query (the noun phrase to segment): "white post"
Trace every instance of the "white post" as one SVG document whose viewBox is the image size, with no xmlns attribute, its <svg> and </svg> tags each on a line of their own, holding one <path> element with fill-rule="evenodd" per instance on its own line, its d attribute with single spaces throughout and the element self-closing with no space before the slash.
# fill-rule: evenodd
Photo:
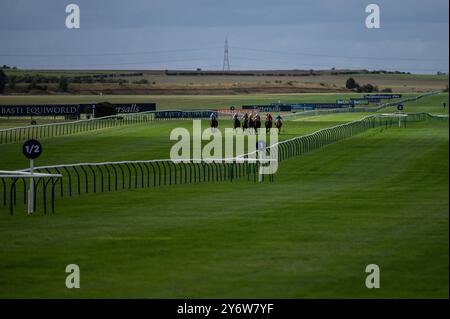
<svg viewBox="0 0 450 319">
<path fill-rule="evenodd" d="M 28 194 L 28 214 L 32 214 L 34 211 L 34 187 L 34 180 L 32 176 L 33 176 L 34 168 L 34 160 L 32 159 L 30 159 L 30 173 L 31 177 L 30 180 L 30 184 Z"/>
</svg>

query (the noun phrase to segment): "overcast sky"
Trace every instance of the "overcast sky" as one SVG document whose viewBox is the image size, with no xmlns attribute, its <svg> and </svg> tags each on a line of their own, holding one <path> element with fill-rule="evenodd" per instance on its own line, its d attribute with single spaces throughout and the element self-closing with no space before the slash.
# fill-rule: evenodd
<svg viewBox="0 0 450 319">
<path fill-rule="evenodd" d="M 72 0 L 0 0 L 0 64 L 15 65 L 21 68 L 118 69 L 222 69 L 224 41 L 228 37 L 231 69 L 293 69 L 360 68 L 397 70 L 424 73 L 448 72 L 449 39 L 448 22 L 449 0 L 307 0 L 137 0 Z M 371 3 L 379 4 L 381 11 L 381 29 L 366 29 L 365 24 L 366 14 L 365 7 Z M 67 29 L 65 7 L 72 2 L 78 4 L 81 11 L 81 29 Z"/>
</svg>

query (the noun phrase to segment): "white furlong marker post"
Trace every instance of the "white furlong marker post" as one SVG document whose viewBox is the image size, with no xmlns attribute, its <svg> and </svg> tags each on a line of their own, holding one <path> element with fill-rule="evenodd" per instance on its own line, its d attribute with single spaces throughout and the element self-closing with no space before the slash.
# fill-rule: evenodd
<svg viewBox="0 0 450 319">
<path fill-rule="evenodd" d="M 258 140 L 256 147 L 257 147 L 257 151 L 256 153 L 257 157 L 259 160 L 259 164 L 262 165 L 263 163 L 264 162 L 260 159 L 262 158 L 264 153 L 262 152 L 266 152 L 266 148 L 267 146 L 265 141 L 264 140 L 260 140 L 259 142 Z M 263 176 L 261 172 L 261 169 L 258 165 L 258 182 L 262 182 L 263 180 Z"/>
<path fill-rule="evenodd" d="M 34 204 L 35 192 L 33 175 L 34 173 L 34 160 L 40 156 L 42 152 L 42 147 L 38 140 L 30 139 L 24 143 L 22 149 L 23 153 L 30 161 L 30 183 L 28 193 L 28 203 L 27 210 L 28 214 L 32 214 L 34 211 Z"/>
<path fill-rule="evenodd" d="M 398 120 L 398 127 L 401 128 L 401 120 L 402 116 L 403 104 L 399 104 L 397 105 L 398 115 L 399 113 Z"/>
<path fill-rule="evenodd" d="M 33 177 L 34 171 L 34 160 L 32 159 L 30 159 L 30 175 L 31 175 L 29 188 L 28 195 L 28 211 L 27 209 L 28 214 L 32 214 L 34 211 L 34 194 L 35 196 L 34 181 Z"/>
</svg>

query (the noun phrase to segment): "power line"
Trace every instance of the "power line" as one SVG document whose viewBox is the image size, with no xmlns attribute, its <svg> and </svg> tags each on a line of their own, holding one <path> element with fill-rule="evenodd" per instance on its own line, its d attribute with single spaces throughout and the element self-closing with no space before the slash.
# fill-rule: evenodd
<svg viewBox="0 0 450 319">
<path fill-rule="evenodd" d="M 189 49 L 169 50 L 146 51 L 134 52 L 119 52 L 97 53 L 35 53 L 37 54 L 29 53 L 1 53 L 0 51 L 0 56 L 7 57 L 91 57 L 114 56 L 139 55 L 155 54 L 164 53 L 180 53 L 187 52 L 204 51 L 214 49 L 218 49 L 222 47 L 204 47 L 202 48 Z"/>
<path fill-rule="evenodd" d="M 75 67 L 79 68 L 100 67 L 108 67 L 134 65 L 146 65 L 168 63 L 186 63 L 198 61 L 204 62 L 215 60 L 212 58 L 194 58 L 190 59 L 179 59 L 148 61 L 150 60 L 118 63 L 105 63 L 71 64 L 25 64 L 19 65 L 20 67 L 43 68 L 62 68 Z M 338 69 L 386 69 L 386 67 L 373 66 L 363 65 L 365 66 L 351 65 L 333 65 L 309 63 L 301 63 L 286 61 L 279 61 L 270 59 L 252 58 L 237 56 L 233 56 L 233 59 L 237 61 L 245 61 L 262 62 L 267 65 L 273 65 L 269 69 L 299 69 L 300 65 L 304 69 L 309 69 L 316 67 L 327 69 L 337 68 Z M 421 68 L 407 68 L 395 67 L 396 70 L 401 71 L 424 71 L 435 72 L 435 69 Z M 257 66 L 259 67 L 250 67 L 253 69 L 267 69 L 267 66 L 265 67 Z M 226 67 L 221 69 L 225 71 L 230 71 Z M 394 69 L 391 66 L 387 69 Z M 235 65 L 241 67 L 241 65 L 237 64 Z"/>
<path fill-rule="evenodd" d="M 300 63 L 285 61 L 278 61 L 271 59 L 270 60 L 258 58 L 250 58 L 238 56 L 233 56 L 233 59 L 238 60 L 243 60 L 259 62 L 263 62 L 271 64 L 280 65 L 289 65 L 293 68 L 297 68 L 299 66 L 305 66 L 309 68 L 314 67 L 318 67 L 330 69 L 334 68 L 338 68 L 343 69 L 343 68 L 354 69 L 356 68 L 361 69 L 384 69 L 387 67 L 370 66 L 366 65 L 362 66 L 348 65 L 328 65 L 322 64 L 304 63 Z M 428 71 L 432 72 L 436 71 L 435 69 L 419 68 L 415 68 L 395 67 L 396 70 L 401 71 L 399 70 L 408 71 Z"/>
<path fill-rule="evenodd" d="M 163 63 L 177 63 L 199 61 L 204 61 L 203 62 L 214 60 L 210 57 L 196 57 L 191 59 L 179 59 L 157 60 L 133 61 L 118 63 L 105 63 L 71 64 L 29 64 L 21 65 L 21 67 L 42 68 L 56 68 L 60 67 L 64 68 L 73 67 L 81 68 L 98 67 L 108 67 L 134 65 L 141 65 Z M 233 55 L 233 59 L 238 60 L 251 61 L 268 63 L 270 65 L 285 66 L 284 69 L 288 64 L 290 69 L 295 69 L 301 66 L 309 68 L 316 67 L 331 69 L 334 67 L 336 68 L 361 69 L 385 69 L 385 67 L 372 66 L 366 65 L 361 66 L 349 65 L 342 65 L 336 64 L 332 65 L 309 63 L 300 63 L 282 60 L 278 60 L 269 58 L 238 56 Z M 80 56 L 78 57 L 89 56 L 116 55 L 137 54 L 165 53 L 172 52 L 202 51 L 205 48 L 196 48 L 198 49 L 167 50 L 140 52 L 95 54 L 72 54 L 69 56 Z M 230 69 L 229 59 L 230 59 L 228 40 L 225 40 L 224 57 L 222 68 L 223 71 L 229 71 Z M 411 67 L 395 67 L 396 70 L 413 71 L 422 71 L 435 72 L 435 69 Z M 282 51 L 262 50 L 264 52 L 280 52 Z M 246 50 L 261 51 L 256 49 L 248 49 Z M 54 54 L 54 56 L 60 56 L 60 54 Z M 393 67 L 388 67 L 388 69 L 393 69 Z M 31 54 L 27 54 L 30 56 L 35 56 Z M 292 52 L 291 54 L 298 54 Z M 1 54 L 0 54 L 0 56 L 6 56 Z"/>
<path fill-rule="evenodd" d="M 48 65 L 38 64 L 29 64 L 21 65 L 21 67 L 32 67 L 36 68 L 53 67 L 94 67 L 98 66 L 102 67 L 113 66 L 118 66 L 135 65 L 144 64 L 167 63 L 190 62 L 194 61 L 198 61 L 213 60 L 213 58 L 195 58 L 191 59 L 168 60 L 152 61 L 138 61 L 134 62 L 116 63 L 104 63 L 82 64 L 68 64 L 52 65 L 46 64 Z"/>
<path fill-rule="evenodd" d="M 258 52 L 262 52 L 279 54 L 294 55 L 311 56 L 315 57 L 334 58 L 357 59 L 371 60 L 402 61 L 446 61 L 449 59 L 441 58 L 412 58 L 408 57 L 402 58 L 385 58 L 381 57 L 359 56 L 348 56 L 330 55 L 310 53 L 296 52 L 292 52 L 273 50 L 250 48 L 238 47 L 234 46 L 230 48 L 241 50 Z"/>
</svg>

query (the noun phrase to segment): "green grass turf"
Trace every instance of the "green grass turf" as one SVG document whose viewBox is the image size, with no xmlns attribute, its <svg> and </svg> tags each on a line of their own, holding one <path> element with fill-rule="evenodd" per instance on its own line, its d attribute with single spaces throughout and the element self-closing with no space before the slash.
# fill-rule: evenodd
<svg viewBox="0 0 450 319">
<path fill-rule="evenodd" d="M 418 112 L 426 112 L 434 114 L 444 114 L 449 115 L 449 97 L 448 93 L 440 93 L 440 94 L 429 96 L 418 100 L 409 102 L 403 104 L 404 108 L 403 112 L 411 113 Z M 389 112 L 397 112 L 397 106 L 385 108 L 379 111 L 380 113 Z M 443 108 L 443 103 L 445 103 L 447 107 Z"/>
<path fill-rule="evenodd" d="M 0 129 L 5 129 L 18 127 L 27 126 L 31 125 L 32 118 L 20 118 L 19 117 L 13 118 L 8 118 L 0 117 Z M 34 118 L 32 119 L 35 120 L 38 125 L 57 123 L 65 122 L 64 118 L 62 117 L 53 118 L 45 117 Z"/>
<path fill-rule="evenodd" d="M 316 102 L 333 103 L 339 99 L 348 100 L 353 97 L 362 97 L 363 94 L 308 94 L 265 94 L 231 95 L 214 96 L 208 95 L 136 95 L 132 96 L 128 95 L 106 95 L 102 96 L 84 95 L 29 96 L 0 96 L 0 105 L 5 104 L 55 104 L 59 103 L 66 104 L 89 103 L 107 101 L 114 103 L 122 102 L 126 103 L 131 102 L 157 102 L 157 110 L 168 109 L 207 109 L 228 108 L 233 105 L 238 106 L 246 104 L 264 104 L 281 102 L 286 103 Z M 405 112 L 430 112 L 438 114 L 448 114 L 448 107 L 445 111 L 442 106 L 442 102 L 447 101 L 448 106 L 448 92 L 438 95 L 429 97 L 413 102 L 405 103 Z M 28 118 L 13 118 L 9 119 L 0 117 L 0 129 L 20 126 L 29 125 L 31 120 Z M 42 124 L 61 121 L 61 119 L 43 118 L 37 118 L 37 123 Z M 380 112 L 396 111 L 395 107 L 382 109 Z M 407 98 L 418 94 L 407 93 L 402 96 Z"/>
<path fill-rule="evenodd" d="M 290 116 L 289 119 L 294 122 L 303 122 L 303 125 L 309 125 L 310 123 L 321 122 L 332 122 L 328 123 L 327 127 L 333 126 L 333 122 L 336 123 L 340 122 L 344 123 L 360 119 L 363 117 L 373 114 L 374 113 L 358 112 L 351 113 L 349 112 L 344 113 L 332 113 L 326 114 L 314 113 L 306 115 L 296 116 Z"/>
<path fill-rule="evenodd" d="M 348 100 L 352 97 L 361 97 L 361 94 L 260 94 L 250 94 L 246 95 L 220 95 L 216 96 L 208 95 L 132 95 L 105 95 L 101 96 L 87 95 L 67 95 L 45 96 L 0 96 L 0 105 L 5 104 L 56 104 L 60 103 L 65 104 L 90 103 L 105 101 L 113 103 L 123 102 L 124 103 L 133 103 L 156 102 L 158 110 L 175 109 L 216 109 L 223 108 L 227 109 L 233 105 L 237 107 L 246 104 L 265 104 L 281 102 L 283 103 L 306 102 L 322 102 L 333 103 L 338 99 L 344 99 Z M 0 117 L 0 129 L 28 125 L 32 121 L 28 118 L 13 118 L 9 119 Z M 51 122 L 62 121 L 49 118 L 39 118 L 35 120 L 40 124 Z"/>
<path fill-rule="evenodd" d="M 177 186 L 82 196 L 58 201 L 56 215 L 26 217 L 24 213 L 11 216 L 0 210 L 0 297 L 148 297 L 152 298 L 237 297 L 295 298 L 300 297 L 416 298 L 423 297 L 448 298 L 448 122 L 427 122 L 411 124 L 405 129 L 375 129 L 302 156 L 282 163 L 273 183 L 256 184 L 245 181 Z M 81 290 L 65 289 L 65 266 L 72 262 L 81 267 Z M 377 263 L 381 269 L 381 288 L 376 290 L 365 289 L 365 265 Z"/>
<path fill-rule="evenodd" d="M 168 157 L 170 148 L 173 144 L 169 139 L 170 131 L 175 127 L 181 126 L 191 128 L 191 121 L 163 121 L 146 125 L 131 126 L 86 133 L 60 138 L 42 140 L 45 150 L 41 158 L 37 161 L 37 165 L 45 165 L 93 161 L 109 161 L 155 159 Z M 285 122 L 284 131 L 279 139 L 284 139 L 311 132 L 324 127 L 328 127 L 360 118 L 369 114 L 367 113 L 345 113 L 341 114 L 315 115 L 285 118 L 292 120 Z M 405 103 L 405 112 L 428 112 L 436 114 L 448 114 L 448 106 L 445 111 L 442 106 L 443 101 L 448 104 L 448 92 L 438 95 L 427 97 L 414 102 Z M 20 153 L 20 144 L 0 145 L 0 169 L 18 169 L 26 167 L 28 163 Z M 230 119 L 222 119 L 219 127 L 231 127 Z M 385 108 L 379 113 L 394 112 L 395 108 Z M 203 128 L 208 124 L 204 121 Z"/>
<path fill-rule="evenodd" d="M 149 123 L 83 133 L 75 135 L 40 140 L 44 150 L 41 157 L 35 161 L 35 166 L 52 165 L 67 163 L 136 160 L 165 159 L 170 157 L 170 149 L 176 142 L 169 139 L 171 130 L 177 127 L 183 127 L 192 132 L 192 121 L 181 120 L 159 121 Z M 286 121 L 279 139 L 282 140 L 313 132 L 321 128 L 337 125 L 365 116 L 363 113 L 346 114 L 338 114 L 324 115 L 314 121 Z M 22 143 L 0 145 L 0 169 L 23 169 L 30 165 L 23 155 L 21 149 Z M 231 119 L 224 119 L 219 121 L 222 134 L 225 127 L 232 127 Z M 202 129 L 209 127 L 209 121 L 202 121 Z"/>
<path fill-rule="evenodd" d="M 390 129 L 377 129 L 282 164 L 273 184 L 257 184 L 242 182 L 165 187 L 156 189 L 92 195 L 57 201 L 57 215 L 28 218 L 18 213 L 11 219 L 4 208 L 0 208 L 1 257 L 0 272 L 0 296 L 7 297 L 328 297 L 448 297 L 448 123 L 410 124 L 406 130 Z M 191 126 L 191 121 L 157 122 L 157 127 L 142 125 L 73 136 L 44 140 L 46 152 L 39 160 L 39 165 L 69 162 L 158 158 L 165 157 L 172 143 L 168 139 L 169 131 L 176 126 Z M 287 122 L 288 133 L 280 138 L 287 138 L 358 118 L 365 114 L 332 114 L 326 116 L 301 118 L 298 122 Z M 0 168 L 24 168 L 27 164 L 20 153 L 20 145 L 0 146 Z M 77 262 L 82 268 L 82 290 L 69 292 L 64 286 L 65 264 Z M 372 262 L 380 264 L 382 271 L 382 289 L 375 291 L 364 289 L 365 265 Z M 425 103 L 423 99 L 416 108 L 422 112 L 441 102 Z"/>
</svg>

